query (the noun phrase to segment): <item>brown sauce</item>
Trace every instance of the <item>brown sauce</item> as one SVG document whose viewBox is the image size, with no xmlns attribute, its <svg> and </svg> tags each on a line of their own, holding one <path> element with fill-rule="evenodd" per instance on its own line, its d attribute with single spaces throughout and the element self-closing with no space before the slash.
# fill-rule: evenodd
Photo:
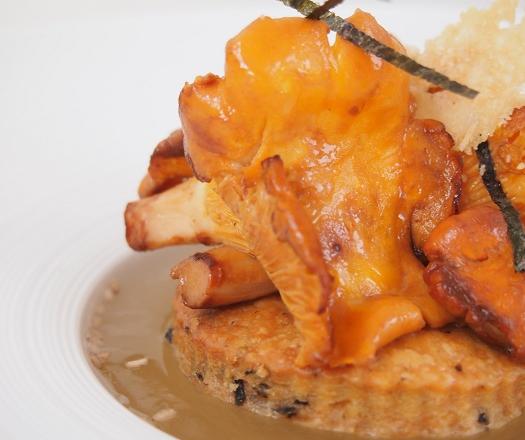
<svg viewBox="0 0 525 440">
<path fill-rule="evenodd" d="M 171 348 L 163 336 L 170 325 L 171 305 L 175 284 L 169 277 L 169 269 L 183 256 L 188 255 L 196 248 L 187 247 L 144 254 L 132 255 L 120 264 L 109 270 L 93 294 L 93 301 L 90 311 L 87 351 L 95 361 L 94 370 L 107 388 L 123 405 L 158 428 L 183 440 L 231 439 L 314 440 L 354 440 L 360 438 L 352 435 L 319 431 L 300 426 L 287 419 L 274 419 L 255 415 L 244 409 L 220 401 L 203 393 L 201 389 L 188 381 L 179 370 Z M 462 437 L 475 440 L 522 440 L 525 433 L 525 417 L 522 416 L 502 429 L 491 431 L 472 437 Z M 154 421 L 154 415 L 165 409 L 173 409 L 168 420 Z M 134 368 L 125 367 L 126 362 L 146 358 L 148 364 Z M 108 290 L 115 280 L 119 286 L 113 295 Z"/>
</svg>

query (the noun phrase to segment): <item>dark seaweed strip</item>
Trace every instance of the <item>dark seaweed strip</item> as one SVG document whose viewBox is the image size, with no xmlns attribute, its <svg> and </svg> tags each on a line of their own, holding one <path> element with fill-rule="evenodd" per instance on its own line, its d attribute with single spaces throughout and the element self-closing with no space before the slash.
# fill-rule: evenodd
<svg viewBox="0 0 525 440">
<path fill-rule="evenodd" d="M 345 0 L 327 0 L 306 17 L 306 18 L 311 19 L 318 19 L 327 12 L 343 2 Z"/>
<path fill-rule="evenodd" d="M 407 56 L 381 43 L 377 40 L 363 32 L 330 11 L 327 11 L 318 18 L 327 23 L 330 29 L 357 46 L 370 53 L 386 61 L 410 74 L 421 78 L 437 86 L 464 97 L 471 99 L 475 98 L 479 92 L 449 78 L 445 75 L 438 72 L 428 67 L 424 66 Z M 309 18 L 321 6 L 310 0 L 279 0 L 284 4 L 295 9 L 303 15 Z"/>
<path fill-rule="evenodd" d="M 514 266 L 517 272 L 525 272 L 525 232 L 521 222 L 519 213 L 512 204 L 508 198 L 496 174 L 495 168 L 490 149 L 489 142 L 485 141 L 478 145 L 476 152 L 479 164 L 483 182 L 493 201 L 501 211 L 507 225 L 508 235 L 513 248 Z"/>
</svg>

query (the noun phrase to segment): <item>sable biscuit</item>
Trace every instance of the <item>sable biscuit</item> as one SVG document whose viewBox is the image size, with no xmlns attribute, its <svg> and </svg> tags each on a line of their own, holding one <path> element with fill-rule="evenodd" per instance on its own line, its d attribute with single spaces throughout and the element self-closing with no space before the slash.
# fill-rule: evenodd
<svg viewBox="0 0 525 440">
<path fill-rule="evenodd" d="M 301 342 L 289 313 L 276 295 L 247 303 L 215 310 L 194 310 L 186 308 L 178 295 L 174 302 L 173 345 L 183 372 L 207 392 L 227 402 L 231 402 L 263 415 L 291 418 L 310 427 L 387 438 L 393 435 L 414 436 L 432 436 L 467 435 L 499 427 L 521 414 L 525 404 L 525 369 L 477 339 L 470 331 L 461 329 L 447 331 L 427 330 L 403 337 L 380 351 L 375 360 L 365 365 L 332 369 L 299 369 L 294 362 Z"/>
</svg>

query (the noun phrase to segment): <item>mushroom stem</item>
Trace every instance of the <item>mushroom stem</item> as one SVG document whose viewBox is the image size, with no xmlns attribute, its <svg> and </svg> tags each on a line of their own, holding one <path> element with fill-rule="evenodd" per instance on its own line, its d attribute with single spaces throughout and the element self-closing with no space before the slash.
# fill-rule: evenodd
<svg viewBox="0 0 525 440">
<path fill-rule="evenodd" d="M 128 204 L 125 212 L 126 238 L 129 245 L 132 249 L 141 251 L 154 249 L 179 244 L 201 243 L 207 245 L 216 244 L 228 244 L 244 250 L 246 245 L 236 226 L 238 222 L 229 209 L 209 185 L 198 181 L 194 178 L 190 178 L 182 183 L 159 194 L 136 201 Z"/>
<path fill-rule="evenodd" d="M 178 290 L 187 306 L 194 309 L 218 307 L 255 299 L 272 293 L 277 290 L 260 264 L 254 256 L 227 246 L 221 246 L 202 253 L 198 253 L 181 262 L 172 269 L 171 277 L 180 281 Z"/>
</svg>

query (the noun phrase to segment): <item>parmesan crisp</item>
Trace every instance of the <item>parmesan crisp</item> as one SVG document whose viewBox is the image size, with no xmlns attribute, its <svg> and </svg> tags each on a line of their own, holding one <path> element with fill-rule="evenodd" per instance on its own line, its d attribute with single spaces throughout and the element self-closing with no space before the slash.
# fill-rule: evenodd
<svg viewBox="0 0 525 440">
<path fill-rule="evenodd" d="M 429 84 L 419 79 L 413 78 L 413 91 L 418 107 L 416 115 L 419 118 L 432 118 L 443 122 L 455 141 L 456 149 L 470 154 L 479 143 L 487 139 L 510 115 L 515 108 L 525 105 L 525 19 L 517 20 L 519 0 L 497 0 L 486 10 L 469 9 L 462 14 L 459 22 L 449 26 L 436 38 L 427 42 L 423 52 L 412 54 L 417 61 L 429 66 L 479 91 L 479 96 L 472 100 L 444 91 L 432 94 L 428 92 Z"/>
</svg>

